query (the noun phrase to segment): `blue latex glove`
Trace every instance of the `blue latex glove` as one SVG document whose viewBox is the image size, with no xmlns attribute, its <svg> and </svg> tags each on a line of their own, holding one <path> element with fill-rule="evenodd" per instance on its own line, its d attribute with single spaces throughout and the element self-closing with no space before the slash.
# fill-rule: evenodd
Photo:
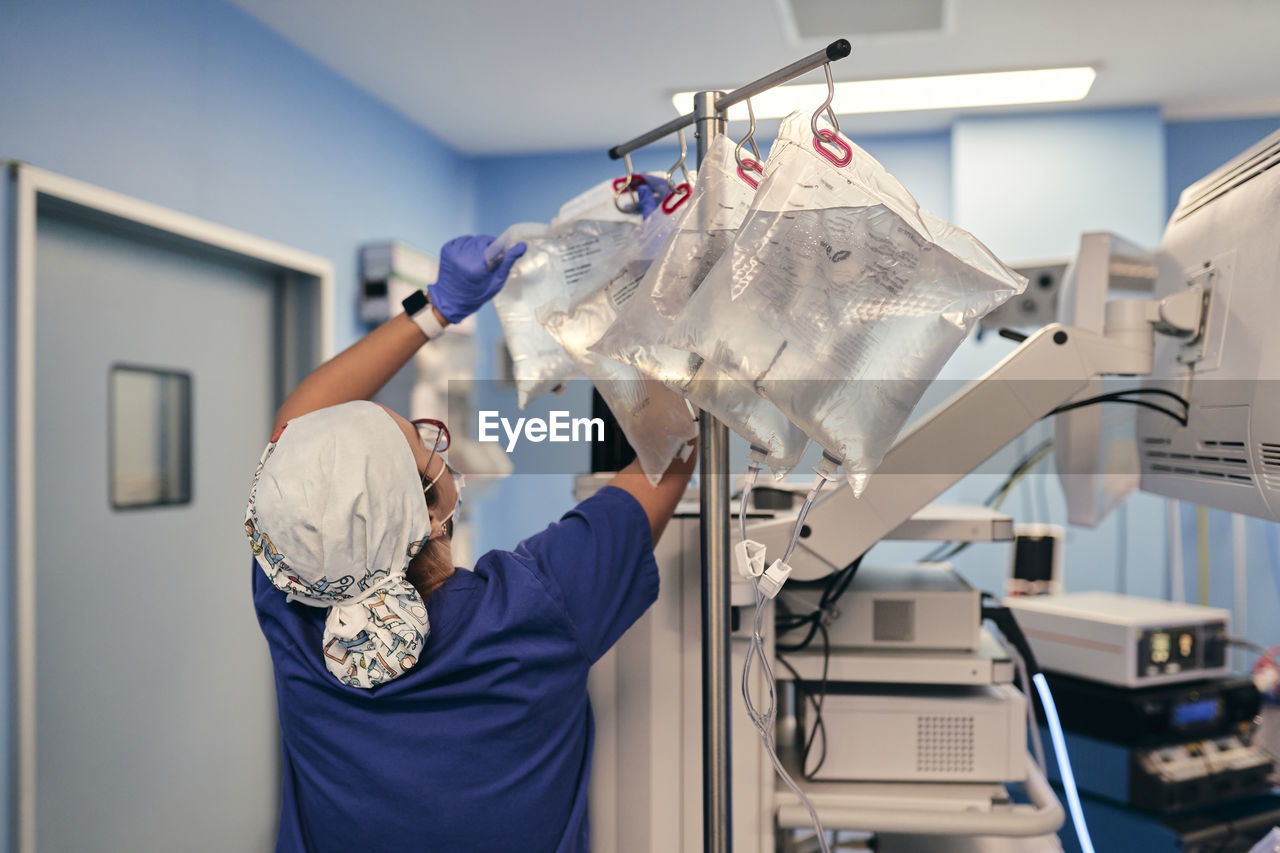
<svg viewBox="0 0 1280 853">
<path fill-rule="evenodd" d="M 641 214 L 643 219 L 647 219 L 657 209 L 659 202 L 654 193 L 650 188 L 647 183 L 641 183 L 635 190 L 636 198 L 636 208 Z"/>
<path fill-rule="evenodd" d="M 485 251 L 495 238 L 485 235 L 457 237 L 445 244 L 441 251 L 437 282 L 428 286 L 428 294 L 432 304 L 449 323 L 457 323 L 471 315 L 493 297 L 502 287 L 514 263 L 527 249 L 525 242 L 517 243 L 507 251 L 495 269 L 489 270 L 485 260 Z"/>
</svg>

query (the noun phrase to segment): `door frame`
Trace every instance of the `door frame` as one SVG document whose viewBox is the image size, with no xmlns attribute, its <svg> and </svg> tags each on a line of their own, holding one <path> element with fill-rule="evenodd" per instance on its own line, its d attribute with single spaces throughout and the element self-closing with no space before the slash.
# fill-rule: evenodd
<svg viewBox="0 0 1280 853">
<path fill-rule="evenodd" d="M 11 392 L 13 551 L 12 658 L 13 722 L 10 743 L 16 758 L 11 797 L 11 822 L 15 829 L 16 850 L 26 853 L 36 852 L 36 589 L 36 278 L 36 249 L 38 206 L 43 199 L 71 206 L 118 231 L 145 237 L 161 235 L 189 248 L 210 248 L 278 269 L 288 290 L 298 286 L 320 288 L 314 314 L 314 365 L 332 356 L 334 345 L 333 263 L 328 259 L 19 162 L 8 162 L 11 210 L 13 370 Z M 278 326 L 278 334 L 287 338 L 303 333 L 287 319 Z M 286 346 L 284 352 L 297 353 L 297 346 Z"/>
</svg>

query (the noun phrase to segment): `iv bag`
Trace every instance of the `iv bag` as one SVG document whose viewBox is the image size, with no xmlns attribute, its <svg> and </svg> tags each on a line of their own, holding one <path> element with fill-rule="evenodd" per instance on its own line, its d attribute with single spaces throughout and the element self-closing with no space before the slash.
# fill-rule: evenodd
<svg viewBox="0 0 1280 853">
<path fill-rule="evenodd" d="M 537 319 L 538 309 L 568 308 L 571 289 L 599 287 L 611 273 L 619 250 L 641 222 L 640 215 L 620 213 L 613 204 L 612 183 L 603 182 L 566 203 L 550 225 L 540 227 L 527 223 L 514 225 L 495 241 L 495 245 L 507 246 L 523 240 L 528 249 L 512 268 L 505 284 L 493 300 L 511 356 L 520 408 L 583 371 Z"/>
<path fill-rule="evenodd" d="M 727 375 L 697 355 L 658 342 L 673 318 L 677 317 L 719 256 L 730 246 L 755 194 L 755 188 L 739 175 L 732 141 L 723 133 L 714 138 L 699 169 L 698 178 L 684 213 L 635 290 L 614 297 L 618 317 L 590 350 L 628 364 L 668 385 L 741 435 L 748 443 L 767 452 L 767 463 L 778 477 L 797 465 L 808 439 L 771 403 L 758 395 L 749 385 Z"/>
<path fill-rule="evenodd" d="M 919 208 L 908 192 L 875 159 L 839 134 L 825 132 L 840 145 L 840 165 L 816 149 L 808 114 L 794 113 L 783 122 L 753 204 L 728 251 L 722 255 L 661 342 L 697 353 L 722 372 L 749 383 L 841 464 L 853 492 L 859 495 L 929 384 L 978 318 L 1025 288 L 1026 280 L 1008 268 L 970 234 Z"/>
<path fill-rule="evenodd" d="M 646 475 L 655 487 L 671 462 L 697 433 L 697 425 L 682 397 L 658 381 L 627 365 L 588 350 L 617 318 L 619 306 L 635 291 L 649 266 L 685 210 L 662 205 L 636 228 L 614 259 L 608 280 L 598 276 L 576 278 L 570 283 L 567 306 L 562 302 L 545 304 L 537 313 L 551 337 L 558 341 L 580 371 L 587 375 L 612 411 Z"/>
</svg>

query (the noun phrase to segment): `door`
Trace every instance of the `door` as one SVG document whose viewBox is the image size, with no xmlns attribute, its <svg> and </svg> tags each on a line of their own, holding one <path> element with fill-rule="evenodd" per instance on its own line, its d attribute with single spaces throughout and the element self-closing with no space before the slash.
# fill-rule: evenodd
<svg viewBox="0 0 1280 853">
<path fill-rule="evenodd" d="M 129 227 L 41 198 L 35 228 L 35 830 L 39 851 L 253 851 L 273 848 L 279 803 L 279 747 L 270 659 L 252 609 L 250 552 L 242 529 L 250 478 L 267 439 L 282 384 L 275 371 L 284 350 L 277 338 L 283 281 L 279 269 L 152 231 Z"/>
</svg>

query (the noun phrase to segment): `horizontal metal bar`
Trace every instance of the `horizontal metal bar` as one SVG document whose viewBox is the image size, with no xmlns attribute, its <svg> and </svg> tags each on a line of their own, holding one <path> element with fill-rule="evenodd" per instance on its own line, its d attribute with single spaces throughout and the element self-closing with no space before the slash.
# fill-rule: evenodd
<svg viewBox="0 0 1280 853">
<path fill-rule="evenodd" d="M 847 57 L 851 51 L 851 44 L 846 39 L 838 39 L 825 48 L 736 90 L 718 99 L 715 105 L 717 112 L 725 112 L 731 106 L 828 63 Z M 609 157 L 615 160 L 694 123 L 697 118 L 693 112 L 678 117 L 646 133 L 608 150 Z"/>
<path fill-rule="evenodd" d="M 839 39 L 825 48 L 742 87 L 717 100 L 716 106 L 717 111 L 724 112 L 734 105 L 828 63 L 848 56 L 851 51 L 851 44 L 846 39 Z"/>
<path fill-rule="evenodd" d="M 617 160 L 633 151 L 650 144 L 685 127 L 692 125 L 696 120 L 696 116 L 693 112 L 678 117 L 648 132 L 629 141 L 610 149 L 608 153 L 611 159 Z"/>
</svg>

